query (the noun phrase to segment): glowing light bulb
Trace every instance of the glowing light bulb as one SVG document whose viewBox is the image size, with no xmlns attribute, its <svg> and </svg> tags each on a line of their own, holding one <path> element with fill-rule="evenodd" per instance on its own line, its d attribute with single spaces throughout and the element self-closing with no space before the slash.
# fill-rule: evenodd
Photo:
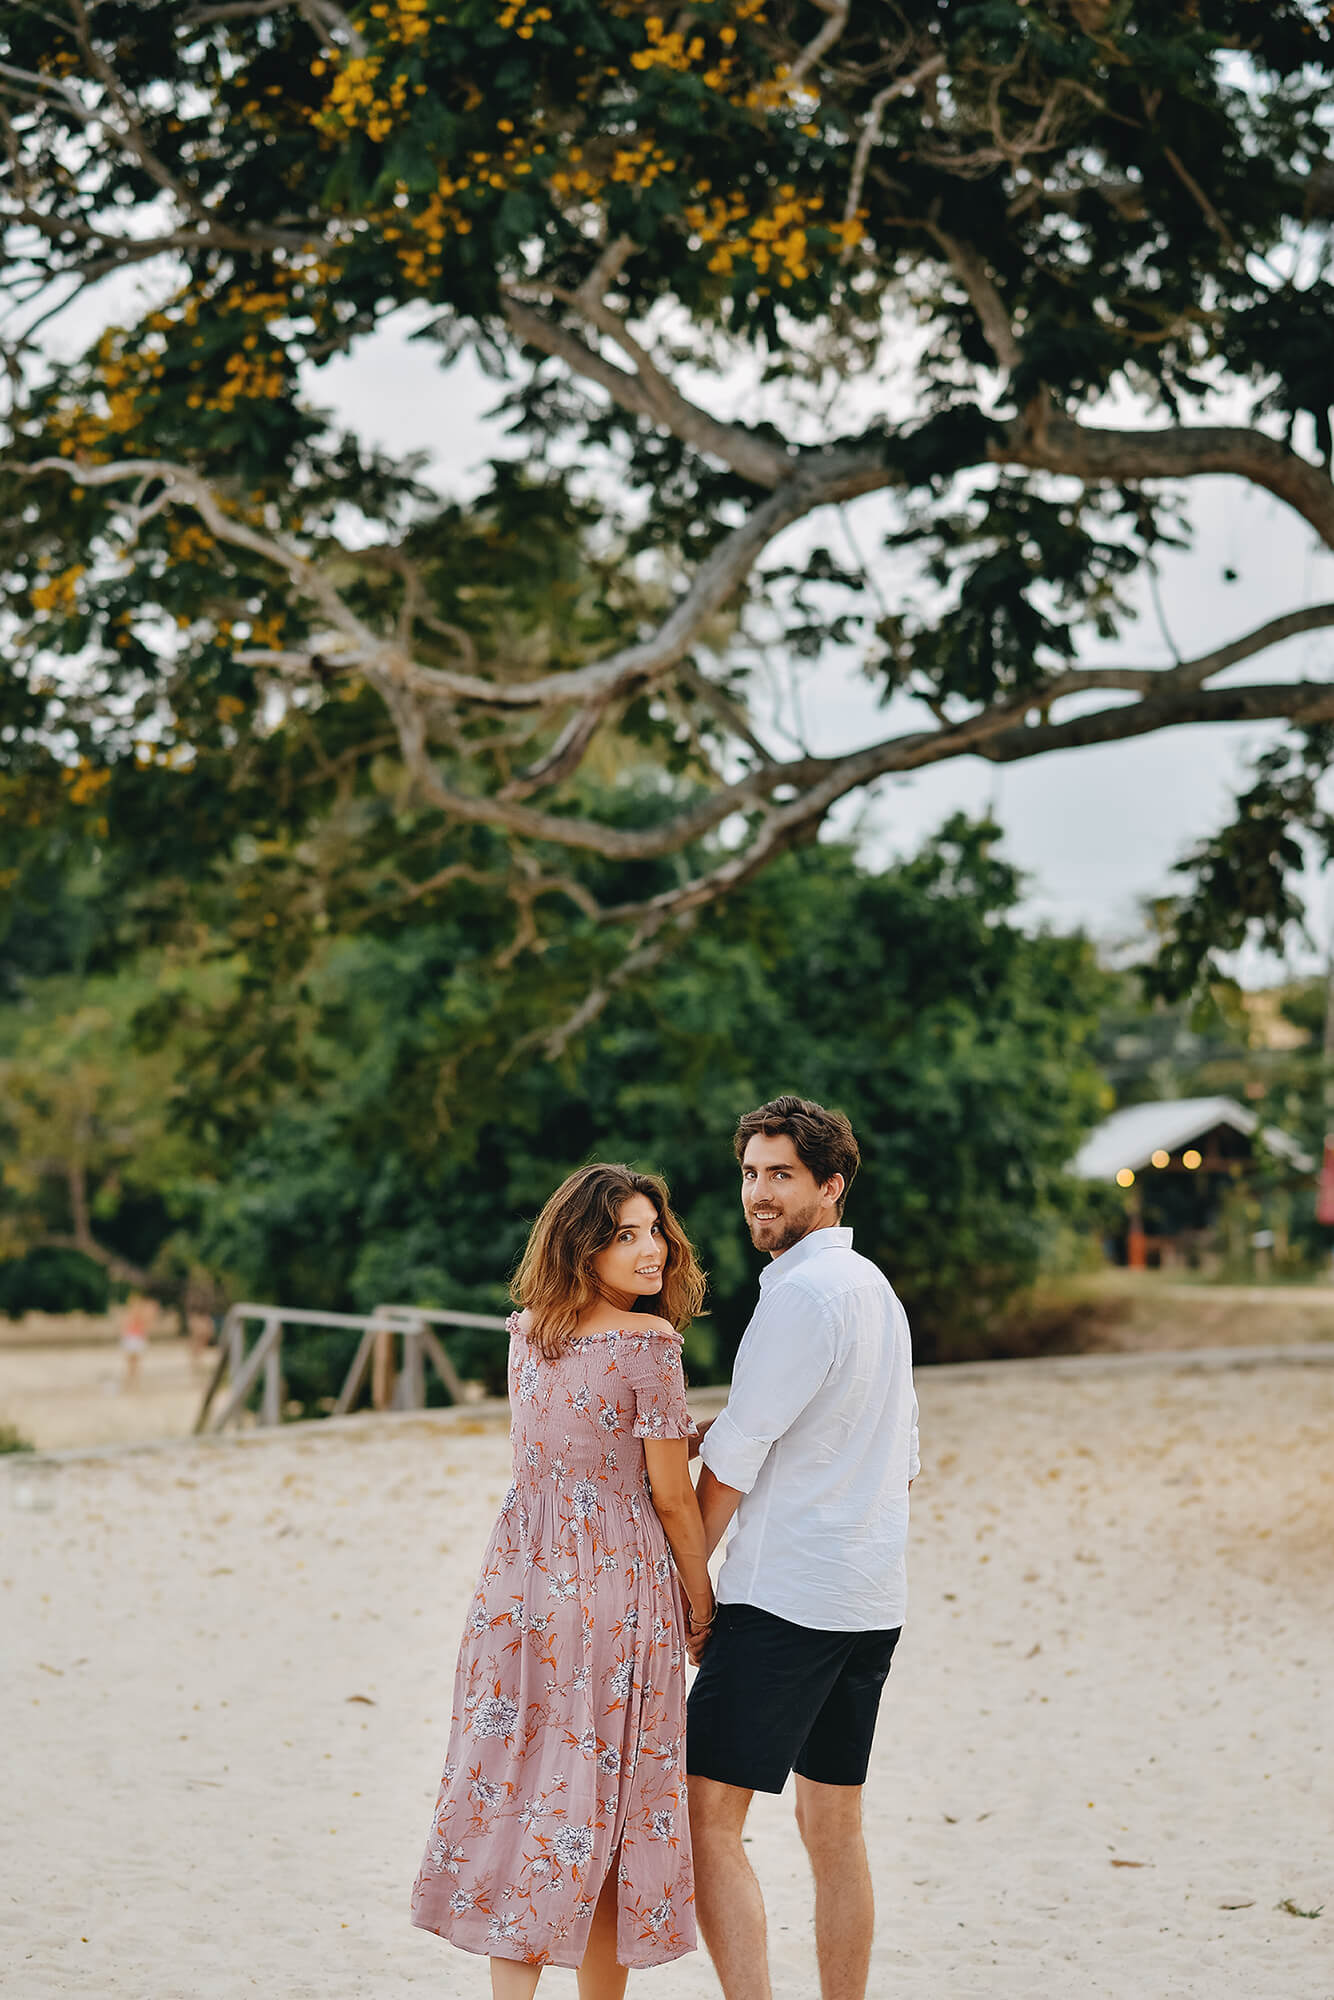
<svg viewBox="0 0 1334 2000">
<path fill-rule="evenodd" d="M 1190 1170 L 1198 1169 L 1202 1163 L 1202 1155 L 1196 1149 L 1189 1149 L 1182 1154 L 1182 1165 Z"/>
<path fill-rule="evenodd" d="M 1156 1168 L 1161 1169 L 1168 1166 L 1170 1159 L 1170 1154 L 1161 1148 L 1153 1152 L 1151 1156 L 1152 1165 Z"/>
<path fill-rule="evenodd" d="M 1133 1185 L 1135 1178 L 1134 1170 L 1123 1168 L 1116 1173 L 1116 1184 L 1124 1189 Z"/>
</svg>

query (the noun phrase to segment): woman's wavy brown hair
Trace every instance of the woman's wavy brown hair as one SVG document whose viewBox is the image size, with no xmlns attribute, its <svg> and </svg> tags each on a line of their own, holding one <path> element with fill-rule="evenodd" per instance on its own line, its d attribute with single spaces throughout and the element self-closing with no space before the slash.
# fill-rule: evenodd
<svg viewBox="0 0 1334 2000">
<path fill-rule="evenodd" d="M 587 1165 L 570 1175 L 549 1198 L 536 1221 L 510 1288 L 514 1301 L 530 1313 L 529 1339 L 547 1359 L 557 1359 L 565 1349 L 581 1316 L 601 1295 L 591 1264 L 592 1258 L 613 1241 L 624 1204 L 635 1195 L 644 1195 L 654 1205 L 665 1240 L 667 1258 L 655 1308 L 679 1331 L 698 1313 L 705 1294 L 705 1278 L 686 1234 L 670 1209 L 668 1187 L 659 1176 L 637 1173 L 625 1165 L 598 1162 Z"/>
</svg>

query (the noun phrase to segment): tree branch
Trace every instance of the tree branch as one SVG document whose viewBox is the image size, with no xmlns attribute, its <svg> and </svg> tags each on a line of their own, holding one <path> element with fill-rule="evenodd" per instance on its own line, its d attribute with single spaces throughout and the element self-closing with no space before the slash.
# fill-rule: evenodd
<svg viewBox="0 0 1334 2000">
<path fill-rule="evenodd" d="M 1305 725 L 1334 719 L 1334 686 L 1305 681 L 1293 684 L 1260 684 L 1220 689 L 1166 688 L 1135 703 L 1078 717 L 1064 723 L 1016 729 L 997 735 L 976 751 L 994 763 L 1019 761 L 1055 750 L 1118 742 L 1183 724 L 1282 720 Z"/>
<path fill-rule="evenodd" d="M 844 210 L 844 223 L 855 221 L 861 202 L 870 156 L 881 135 L 883 113 L 890 103 L 943 72 L 948 65 L 945 56 L 937 54 L 919 65 L 911 74 L 896 79 L 879 91 L 869 105 L 858 139 Z M 849 243 L 842 252 L 842 262 L 848 262 L 853 254 L 853 245 Z"/>
<path fill-rule="evenodd" d="M 850 12 L 850 0 L 812 0 L 814 4 L 827 16 L 826 24 L 800 52 L 783 78 L 784 86 L 790 88 L 801 83 L 846 31 Z"/>
<path fill-rule="evenodd" d="M 155 1285 L 150 1273 L 121 1255 L 106 1248 L 90 1236 L 63 1235 L 56 1233 L 46 1233 L 30 1240 L 30 1248 L 49 1248 L 78 1252 L 101 1266 L 115 1282 L 127 1283 L 146 1291 L 151 1291 Z"/>
<path fill-rule="evenodd" d="M 1314 528 L 1326 545 L 1334 549 L 1334 483 L 1324 471 L 1266 433 L 1243 426 L 1175 426 L 1159 430 L 1128 431 L 1087 426 L 1045 409 L 1037 423 L 1026 413 L 994 432 L 986 457 L 996 464 L 1016 463 L 1096 483 L 1162 478 L 1189 479 L 1211 474 L 1235 476 L 1273 492 Z M 608 362 L 573 332 L 556 326 L 513 297 L 505 306 L 516 335 L 604 386 L 622 407 L 663 425 L 687 445 L 720 459 L 753 483 L 771 490 L 803 463 L 736 426 L 721 424 L 682 398 L 667 383 L 661 396 L 636 374 Z M 891 454 L 882 445 L 858 458 L 855 445 L 844 449 L 844 465 L 860 464 L 859 493 L 901 483 Z M 994 349 L 1019 357 L 997 296 L 994 310 L 987 301 L 985 324 Z"/>
<path fill-rule="evenodd" d="M 329 0 L 296 0 L 296 11 L 302 15 L 321 38 L 327 37 L 343 42 L 354 56 L 364 56 L 367 45 L 363 36 L 343 10 Z M 237 19 L 256 19 L 269 17 L 290 11 L 290 0 L 220 0 L 220 4 L 193 5 L 185 10 L 180 25 L 189 28 Z"/>
<path fill-rule="evenodd" d="M 82 487 L 113 486 L 132 479 L 164 482 L 175 497 L 193 507 L 218 541 L 248 550 L 285 572 L 300 593 L 320 610 L 334 628 L 365 661 L 383 656 L 388 650 L 384 642 L 358 619 L 326 576 L 280 537 L 261 533 L 227 511 L 220 495 L 209 482 L 188 468 L 172 462 L 151 460 L 123 460 L 98 465 L 64 457 L 38 460 L 26 465 L 11 463 L 4 468 L 28 477 L 55 470 Z"/>
<path fill-rule="evenodd" d="M 1009 315 L 984 260 L 973 246 L 950 235 L 933 222 L 927 225 L 928 233 L 944 252 L 969 297 L 1000 368 L 1008 374 L 1019 366 L 1022 356 Z"/>
<path fill-rule="evenodd" d="M 886 773 L 916 769 L 972 752 L 1005 762 L 1052 748 L 1111 741 L 1195 720 L 1320 719 L 1334 711 L 1334 693 L 1312 684 L 1203 691 L 1200 682 L 1288 637 L 1334 624 L 1334 606 L 1309 607 L 1287 614 L 1208 654 L 1168 670 L 1113 667 L 1075 668 L 938 729 L 906 734 L 842 757 L 776 761 L 753 739 L 761 765 L 655 828 L 619 828 L 528 807 L 523 797 L 572 773 L 611 703 L 681 663 L 699 629 L 744 579 L 756 558 L 783 526 L 870 477 L 865 459 L 832 455 L 821 465 L 811 462 L 758 506 L 701 568 L 693 584 L 652 637 L 587 667 L 516 684 L 420 666 L 357 620 L 319 570 L 276 538 L 261 535 L 226 514 L 212 488 L 184 469 L 143 461 L 88 468 L 60 458 L 17 470 L 53 469 L 89 485 L 143 477 L 174 479 L 220 540 L 232 540 L 282 567 L 300 591 L 325 612 L 342 642 L 341 658 L 371 677 L 393 720 L 406 766 L 421 795 L 449 818 L 623 861 L 650 859 L 679 850 L 788 786 L 799 796 L 771 811 L 762 836 L 713 871 L 721 894 L 758 857 L 820 822 L 835 800 Z M 433 761 L 421 695 L 527 710 L 573 705 L 574 712 L 555 746 L 500 794 L 462 793 L 447 784 Z M 1138 703 L 1055 724 L 1019 727 L 1024 713 L 1094 687 L 1116 687 L 1143 695 Z M 625 906 L 613 913 L 624 918 L 695 907 L 696 884 L 643 905 Z M 264 661 L 313 664 L 304 654 L 264 654 Z M 882 461 L 872 483 L 885 481 Z"/>
<path fill-rule="evenodd" d="M 1300 608 L 1272 619 L 1247 634 L 1191 661 L 1183 662 L 1160 677 L 1160 684 L 1169 688 L 1196 688 L 1218 673 L 1292 637 L 1334 625 L 1334 602 Z"/>
<path fill-rule="evenodd" d="M 1115 430 L 1083 425 L 1052 413 L 1038 426 L 1025 417 L 1013 420 L 987 454 L 996 463 L 1016 463 L 1090 482 L 1128 483 L 1148 479 L 1191 479 L 1207 475 L 1231 475 L 1273 492 L 1313 527 L 1327 546 L 1334 548 L 1334 481 L 1321 469 L 1264 432 L 1241 426 L 1175 426 L 1160 430 Z"/>
<path fill-rule="evenodd" d="M 793 470 L 793 457 L 738 426 L 719 421 L 681 395 L 656 368 L 614 314 L 599 305 L 595 307 L 582 290 L 563 295 L 637 359 L 633 372 L 607 360 L 576 333 L 549 320 L 513 289 L 503 295 L 506 318 L 517 339 L 549 356 L 563 360 L 577 373 L 602 387 L 621 408 L 655 422 L 701 453 L 717 458 L 758 487 L 773 488 Z M 554 287 L 543 287 L 544 296 L 558 296 Z"/>
</svg>

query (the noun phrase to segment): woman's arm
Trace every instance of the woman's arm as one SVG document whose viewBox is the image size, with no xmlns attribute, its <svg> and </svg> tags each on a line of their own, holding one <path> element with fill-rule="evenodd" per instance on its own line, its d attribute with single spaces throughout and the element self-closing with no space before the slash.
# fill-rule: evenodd
<svg viewBox="0 0 1334 2000">
<path fill-rule="evenodd" d="M 713 1594 L 706 1556 L 704 1526 L 688 1467 L 688 1439 L 644 1439 L 643 1444 L 652 1500 L 680 1574 L 688 1603 L 692 1631 L 701 1631 L 712 1621 Z"/>
</svg>

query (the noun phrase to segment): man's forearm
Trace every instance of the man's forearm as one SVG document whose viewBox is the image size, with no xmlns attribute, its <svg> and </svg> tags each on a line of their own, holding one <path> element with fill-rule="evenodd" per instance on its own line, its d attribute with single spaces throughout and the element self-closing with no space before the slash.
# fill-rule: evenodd
<svg viewBox="0 0 1334 2000">
<path fill-rule="evenodd" d="M 711 1556 L 724 1535 L 743 1497 L 740 1490 L 724 1484 L 716 1478 L 706 1464 L 701 1471 L 697 1489 L 697 1495 L 705 1532 L 706 1555 Z"/>
</svg>

